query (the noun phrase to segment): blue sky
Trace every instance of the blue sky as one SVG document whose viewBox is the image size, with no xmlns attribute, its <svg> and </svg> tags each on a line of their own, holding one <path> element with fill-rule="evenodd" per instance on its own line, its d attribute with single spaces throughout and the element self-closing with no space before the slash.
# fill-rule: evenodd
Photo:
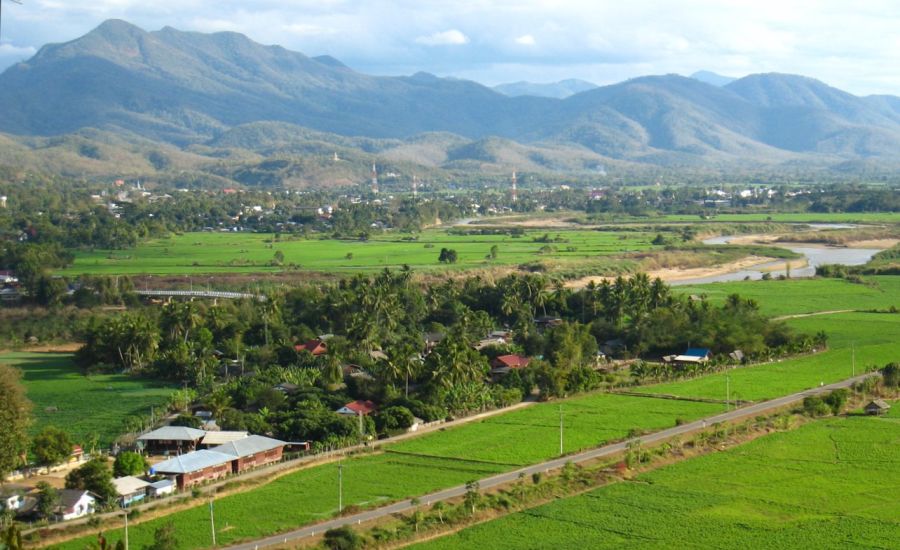
<svg viewBox="0 0 900 550">
<path fill-rule="evenodd" d="M 155 0 L 23 0 L 23 6 L 4 0 L 0 68 L 32 56 L 42 44 L 76 39 L 109 18 L 125 19 L 149 31 L 167 26 L 203 32 L 238 31 L 263 44 L 277 44 L 310 55 L 331 54 L 358 70 L 372 74 L 409 74 L 419 71 L 471 79 L 490 85 L 519 80 L 544 82 L 577 77 L 603 85 L 646 74 L 689 73 L 704 69 L 734 76 L 773 71 L 808 75 L 860 95 L 881 93 L 900 94 L 900 2 L 864 0 L 762 0 L 630 1 L 580 0 L 460 0 L 453 1 L 405 0 Z"/>
</svg>

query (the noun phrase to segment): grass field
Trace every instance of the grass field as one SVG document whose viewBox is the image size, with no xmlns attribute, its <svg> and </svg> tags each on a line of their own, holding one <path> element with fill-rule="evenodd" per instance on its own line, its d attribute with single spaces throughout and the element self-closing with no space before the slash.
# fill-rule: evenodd
<svg viewBox="0 0 900 550">
<path fill-rule="evenodd" d="M 557 456 L 559 441 L 559 405 L 547 403 L 389 446 L 393 452 L 344 460 L 344 505 L 369 505 L 422 494 L 513 469 L 520 464 L 535 462 Z M 310 523 L 330 516 L 337 510 L 337 465 L 329 464 L 295 472 L 254 490 L 219 499 L 215 504 L 219 544 L 227 543 L 243 538 L 260 536 Z M 676 418 L 693 419 L 720 411 L 720 405 L 596 394 L 564 401 L 566 451 L 570 452 L 626 436 L 631 429 L 655 429 L 674 426 Z M 181 549 L 209 545 L 208 510 L 202 506 L 166 516 L 175 522 Z M 156 520 L 130 527 L 130 542 L 138 547 L 149 541 L 153 532 L 164 520 Z M 63 544 L 61 548 L 82 549 L 88 541 L 84 538 Z M 106 532 L 114 538 L 121 537 L 121 532 Z"/>
<path fill-rule="evenodd" d="M 542 461 L 558 454 L 559 444 L 560 404 L 563 413 L 564 448 L 567 453 L 597 446 L 603 442 L 625 438 L 631 429 L 656 430 L 673 426 L 676 418 L 695 419 L 721 412 L 722 405 L 655 399 L 646 399 L 607 394 L 596 394 L 567 400 L 560 403 L 544 403 L 511 413 L 493 417 L 477 423 L 391 446 L 391 450 L 409 453 L 419 453 L 431 456 L 458 457 L 514 465 L 524 465 Z"/>
<path fill-rule="evenodd" d="M 852 373 L 853 354 L 855 354 L 857 375 L 868 365 L 884 366 L 887 362 L 900 361 L 900 314 L 846 313 L 792 319 L 788 323 L 800 331 L 813 334 L 823 329 L 829 336 L 829 350 L 818 354 L 746 368 L 738 368 L 696 379 L 644 387 L 638 391 L 686 396 L 725 399 L 727 375 L 730 379 L 731 396 L 735 399 L 763 400 L 785 395 L 827 383 L 849 378 Z"/>
<path fill-rule="evenodd" d="M 819 421 L 790 432 L 774 434 L 724 452 L 703 456 L 639 476 L 634 482 L 623 482 L 485 523 L 413 548 L 433 550 L 456 548 L 510 549 L 553 548 L 893 548 L 900 538 L 900 452 L 900 423 L 893 419 L 852 417 Z"/>
<path fill-rule="evenodd" d="M 900 223 L 900 213 L 894 212 L 868 212 L 864 213 L 760 213 L 738 214 L 719 214 L 707 219 L 696 215 L 667 215 L 650 218 L 619 217 L 614 219 L 624 222 L 632 221 L 673 222 L 685 222 L 702 223 L 711 222 L 763 222 L 768 221 L 790 223 Z"/>
<path fill-rule="evenodd" d="M 67 431 L 76 443 L 84 444 L 95 434 L 101 446 L 109 446 L 123 431 L 123 419 L 131 415 L 149 416 L 151 407 L 158 407 L 166 402 L 173 388 L 165 385 L 123 375 L 100 375 L 84 376 L 72 362 L 70 354 L 41 353 L 22 353 L 0 354 L 0 363 L 9 364 L 21 370 L 28 397 L 34 404 L 33 415 L 35 420 L 30 430 L 35 433 L 45 426 L 54 425 Z"/>
<path fill-rule="evenodd" d="M 728 295 L 736 293 L 746 298 L 753 298 L 758 302 L 763 313 L 774 316 L 809 313 L 818 311 L 888 309 L 892 304 L 900 309 L 900 276 L 876 276 L 865 278 L 869 285 L 852 283 L 842 279 L 804 279 L 715 283 L 702 285 L 672 287 L 679 293 L 700 295 L 705 294 L 712 303 L 722 303 Z"/>
<path fill-rule="evenodd" d="M 321 239 L 271 241 L 274 235 L 247 233 L 191 233 L 147 241 L 133 249 L 116 251 L 102 250 L 76 252 L 74 265 L 61 272 L 65 274 L 191 274 L 235 272 L 278 272 L 289 268 L 270 265 L 276 251 L 283 252 L 285 267 L 294 264 L 304 270 L 327 271 L 346 271 L 369 270 L 408 265 L 419 270 L 450 269 L 512 265 L 541 260 L 576 263 L 596 257 L 650 249 L 654 234 L 635 232 L 614 233 L 589 230 L 552 231 L 536 230 L 516 238 L 506 235 L 451 235 L 445 230 L 434 229 L 415 235 L 391 233 L 374 237 L 368 241 Z M 450 266 L 437 262 L 440 251 L 444 247 L 457 250 L 458 262 Z M 545 243 L 533 241 L 548 233 L 551 239 L 558 237 L 565 242 Z M 497 260 L 486 259 L 495 244 L 499 250 Z M 539 249 L 548 245 L 556 248 L 553 252 L 542 254 Z"/>
</svg>

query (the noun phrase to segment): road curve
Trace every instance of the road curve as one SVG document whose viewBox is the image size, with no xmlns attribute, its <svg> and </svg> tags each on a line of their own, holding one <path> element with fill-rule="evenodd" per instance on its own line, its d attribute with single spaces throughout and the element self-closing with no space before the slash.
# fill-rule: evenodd
<svg viewBox="0 0 900 550">
<path fill-rule="evenodd" d="M 716 423 L 733 421 L 760 415 L 798 402 L 809 396 L 817 395 L 847 387 L 877 373 L 867 373 L 843 381 L 811 389 L 737 409 L 657 432 L 562 457 L 479 480 L 480 489 L 484 490 L 514 482 L 520 477 L 561 468 L 568 462 L 579 463 L 605 458 L 624 452 L 631 443 L 653 444 L 704 429 Z M 228 550 L 252 550 L 286 544 L 297 540 L 319 535 L 330 529 L 361 524 L 398 513 L 408 512 L 420 506 L 463 496 L 467 490 L 464 484 L 418 497 L 418 504 L 414 504 L 410 499 L 348 516 L 333 519 L 281 534 L 227 547 Z"/>
</svg>

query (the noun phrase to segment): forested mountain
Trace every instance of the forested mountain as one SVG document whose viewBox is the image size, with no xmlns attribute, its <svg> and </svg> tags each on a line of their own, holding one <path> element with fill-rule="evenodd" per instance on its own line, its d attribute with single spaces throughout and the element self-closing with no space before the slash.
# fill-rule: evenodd
<svg viewBox="0 0 900 550">
<path fill-rule="evenodd" d="M 408 77 L 379 77 L 362 74 L 327 56 L 313 58 L 275 46 L 262 46 L 237 33 L 201 34 L 168 28 L 148 33 L 124 21 L 110 20 L 76 41 L 44 46 L 32 59 L 9 68 L 0 77 L 5 100 L 0 104 L 0 129 L 21 145 L 24 136 L 84 135 L 86 127 L 122 137 L 128 144 L 157 142 L 175 162 L 191 164 L 195 157 L 225 147 L 264 156 L 278 152 L 296 154 L 344 147 L 347 156 L 377 154 L 417 164 L 467 169 L 486 165 L 507 166 L 522 163 L 539 170 L 590 170 L 612 161 L 670 166 L 839 166 L 846 171 L 848 163 L 877 159 L 891 163 L 900 160 L 900 98 L 889 96 L 857 97 L 806 77 L 778 74 L 751 75 L 720 86 L 676 75 L 645 77 L 581 92 L 564 99 L 531 96 L 509 97 L 474 82 L 419 73 Z M 33 148 L 36 137 L 24 144 Z"/>
</svg>

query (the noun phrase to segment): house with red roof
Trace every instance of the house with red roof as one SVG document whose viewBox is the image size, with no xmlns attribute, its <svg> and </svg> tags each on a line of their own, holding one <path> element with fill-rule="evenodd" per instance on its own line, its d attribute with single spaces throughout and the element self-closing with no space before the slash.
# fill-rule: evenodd
<svg viewBox="0 0 900 550">
<path fill-rule="evenodd" d="M 309 341 L 303 344 L 297 344 L 294 348 L 296 352 L 307 351 L 314 356 L 318 356 L 327 353 L 327 344 L 322 340 L 317 338 Z"/>
<path fill-rule="evenodd" d="M 514 369 L 520 369 L 526 367 L 529 363 L 529 358 L 515 354 L 509 354 L 496 357 L 491 363 L 491 374 L 496 375 L 501 374 L 505 374 Z"/>
<path fill-rule="evenodd" d="M 377 407 L 371 400 L 359 400 L 348 403 L 336 411 L 339 414 L 351 416 L 355 416 L 359 415 L 366 416 L 376 411 Z"/>
</svg>

